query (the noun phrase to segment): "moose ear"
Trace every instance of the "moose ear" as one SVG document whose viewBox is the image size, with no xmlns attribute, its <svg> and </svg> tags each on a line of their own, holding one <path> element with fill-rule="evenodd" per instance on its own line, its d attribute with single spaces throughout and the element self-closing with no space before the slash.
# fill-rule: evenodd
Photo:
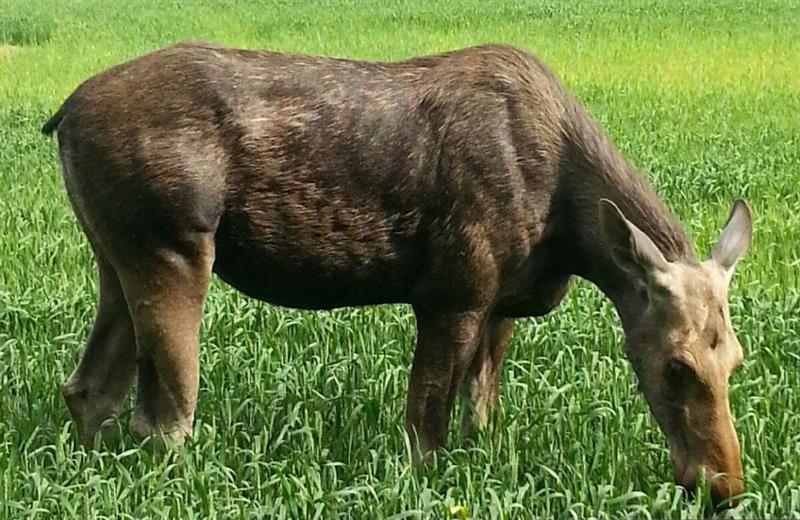
<svg viewBox="0 0 800 520">
<path fill-rule="evenodd" d="M 614 260 L 621 268 L 648 281 L 652 279 L 654 274 L 668 270 L 669 264 L 655 243 L 642 231 L 625 217 L 617 205 L 608 199 L 600 199 L 599 204 L 599 214 L 601 231 Z"/>
<path fill-rule="evenodd" d="M 711 258 L 721 269 L 729 280 L 736 264 L 744 255 L 748 249 L 752 239 L 752 218 L 750 209 L 747 203 L 741 199 L 737 199 L 734 203 L 726 224 L 711 254 Z"/>
</svg>

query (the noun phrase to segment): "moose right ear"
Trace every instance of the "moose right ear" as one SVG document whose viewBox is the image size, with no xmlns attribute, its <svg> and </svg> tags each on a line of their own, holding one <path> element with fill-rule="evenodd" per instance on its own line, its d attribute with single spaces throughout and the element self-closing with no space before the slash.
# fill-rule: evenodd
<svg viewBox="0 0 800 520">
<path fill-rule="evenodd" d="M 625 217 L 617 205 L 608 199 L 599 199 L 599 215 L 601 232 L 614 260 L 622 269 L 646 280 L 651 280 L 657 272 L 664 272 L 668 270 L 669 264 L 655 243 L 642 231 Z"/>
<path fill-rule="evenodd" d="M 731 278 L 735 265 L 747 251 L 752 240 L 752 215 L 748 205 L 743 199 L 737 199 L 734 203 L 727 222 L 711 254 L 711 258 L 721 269 L 729 281 Z"/>
</svg>

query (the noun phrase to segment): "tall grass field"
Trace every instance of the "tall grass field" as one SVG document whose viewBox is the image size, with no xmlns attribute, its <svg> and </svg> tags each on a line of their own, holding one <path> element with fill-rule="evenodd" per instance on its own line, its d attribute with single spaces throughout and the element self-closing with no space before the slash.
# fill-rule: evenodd
<svg viewBox="0 0 800 520">
<path fill-rule="evenodd" d="M 673 480 L 665 439 L 651 416 L 623 352 L 621 329 L 613 308 L 596 288 L 580 281 L 550 317 L 518 321 L 505 366 L 501 413 L 493 418 L 493 429 L 469 444 L 454 427 L 447 448 L 430 467 L 413 467 L 403 426 L 404 402 L 416 328 L 409 306 L 390 306 L 305 313 L 252 301 L 215 279 L 207 304 L 201 339 L 202 377 L 194 436 L 183 449 L 158 455 L 140 447 L 127 431 L 130 405 L 120 418 L 121 439 L 111 449 L 93 450 L 79 446 L 59 389 L 78 361 L 96 308 L 97 279 L 90 248 L 69 208 L 53 141 L 42 136 L 38 129 L 80 82 L 112 65 L 180 40 L 203 39 L 231 45 L 375 60 L 395 60 L 487 42 L 507 42 L 532 51 L 550 65 L 654 185 L 692 235 L 702 256 L 708 255 L 736 197 L 745 197 L 753 208 L 755 233 L 751 251 L 739 265 L 730 294 L 731 314 L 747 359 L 731 381 L 731 404 L 742 446 L 747 490 L 738 508 L 713 514 L 726 518 L 800 518 L 800 3 L 795 1 L 579 0 L 363 0 L 308 2 L 301 0 L 161 0 L 126 2 L 95 0 L 0 0 L 0 518 L 481 518 L 697 518 L 709 513 L 707 492 L 688 500 Z"/>
</svg>

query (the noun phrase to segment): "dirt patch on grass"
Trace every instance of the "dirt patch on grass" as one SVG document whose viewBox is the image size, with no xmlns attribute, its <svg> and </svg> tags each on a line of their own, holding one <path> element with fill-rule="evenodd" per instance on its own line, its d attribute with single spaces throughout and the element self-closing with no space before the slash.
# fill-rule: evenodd
<svg viewBox="0 0 800 520">
<path fill-rule="evenodd" d="M 22 46 L 7 44 L 0 44 L 0 59 L 8 58 L 22 51 L 23 47 Z"/>
</svg>

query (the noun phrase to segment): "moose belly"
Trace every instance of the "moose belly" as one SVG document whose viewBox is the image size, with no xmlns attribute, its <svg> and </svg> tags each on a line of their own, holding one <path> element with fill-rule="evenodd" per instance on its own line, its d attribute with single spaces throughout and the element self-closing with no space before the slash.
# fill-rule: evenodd
<svg viewBox="0 0 800 520">
<path fill-rule="evenodd" d="M 499 303 L 497 311 L 501 315 L 511 318 L 543 316 L 552 311 L 563 299 L 569 290 L 571 278 L 565 275 L 543 277 L 530 287 L 521 292 L 510 295 Z"/>
<path fill-rule="evenodd" d="M 214 269 L 218 276 L 235 288 L 250 296 L 273 304 L 304 309 L 326 309 L 339 307 L 406 302 L 419 273 L 419 260 L 410 241 L 389 230 L 374 229 L 369 233 L 357 235 L 352 228 L 315 229 L 314 219 L 310 218 L 306 226 L 294 229 L 273 221 L 256 224 L 250 218 L 233 218 L 222 219 L 216 238 L 216 257 Z"/>
</svg>

